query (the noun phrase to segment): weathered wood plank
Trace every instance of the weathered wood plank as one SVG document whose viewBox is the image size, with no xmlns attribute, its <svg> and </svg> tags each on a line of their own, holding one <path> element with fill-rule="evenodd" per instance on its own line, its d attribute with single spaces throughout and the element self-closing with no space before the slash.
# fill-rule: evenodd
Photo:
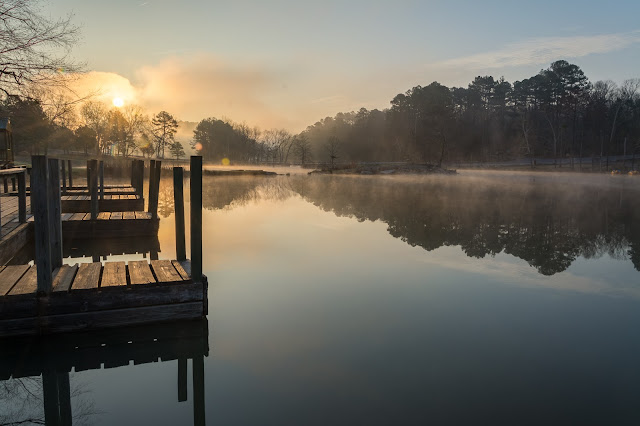
<svg viewBox="0 0 640 426">
<path fill-rule="evenodd" d="M 83 220 L 83 219 L 86 214 L 87 213 L 75 213 L 71 216 L 70 220 L 74 221 L 79 220 Z"/>
<path fill-rule="evenodd" d="M 123 212 L 123 219 L 131 220 L 135 220 L 135 212 L 129 211 L 125 211 L 127 212 Z"/>
<path fill-rule="evenodd" d="M 102 278 L 100 286 L 101 288 L 110 287 L 125 286 L 127 285 L 126 272 L 126 266 L 124 261 L 120 261 L 118 262 L 109 262 L 105 263 L 103 271 Z"/>
<path fill-rule="evenodd" d="M 80 265 L 76 277 L 72 285 L 72 291 L 78 290 L 82 290 L 97 289 L 99 284 L 100 274 L 102 267 L 101 263 L 84 263 Z"/>
<path fill-rule="evenodd" d="M 202 317 L 202 302 L 197 302 L 179 304 L 150 306 L 125 309 L 117 309 L 83 313 L 47 316 L 41 319 L 41 332 L 64 332 L 122 326 L 172 320 L 193 319 Z"/>
<path fill-rule="evenodd" d="M 71 287 L 76 274 L 78 270 L 78 265 L 64 265 L 54 271 L 53 292 L 68 292 Z"/>
<path fill-rule="evenodd" d="M 121 220 L 123 215 L 123 212 L 112 212 L 111 218 L 109 219 L 114 220 Z"/>
<path fill-rule="evenodd" d="M 0 296 L 5 296 L 9 292 L 22 276 L 26 273 L 29 268 L 29 265 L 12 265 L 4 268 L 0 274 Z"/>
<path fill-rule="evenodd" d="M 35 294 L 37 290 L 37 268 L 34 264 L 33 266 L 31 266 L 10 291 L 8 294 L 11 296 L 16 295 Z"/>
<path fill-rule="evenodd" d="M 111 215 L 111 212 L 100 212 L 98 215 L 98 220 L 109 220 Z"/>
<path fill-rule="evenodd" d="M 179 273 L 178 273 L 170 260 L 151 260 L 151 266 L 159 283 L 178 283 L 183 281 L 183 279 Z"/>
<path fill-rule="evenodd" d="M 44 311 L 51 315 L 56 314 L 77 313 L 80 308 L 84 312 L 157 305 L 203 301 L 203 283 L 184 283 L 177 285 L 141 285 L 112 287 L 105 291 L 94 291 L 62 293 L 55 293 L 46 297 L 40 297 L 39 303 Z"/>
<path fill-rule="evenodd" d="M 189 280 L 190 276 L 184 268 L 179 261 L 173 260 L 172 263 L 178 273 L 179 273 L 183 280 Z"/>
<path fill-rule="evenodd" d="M 156 279 L 154 277 L 151 271 L 149 264 L 144 260 L 142 261 L 129 261 L 128 266 L 130 281 L 131 285 L 150 284 L 156 283 Z"/>
</svg>

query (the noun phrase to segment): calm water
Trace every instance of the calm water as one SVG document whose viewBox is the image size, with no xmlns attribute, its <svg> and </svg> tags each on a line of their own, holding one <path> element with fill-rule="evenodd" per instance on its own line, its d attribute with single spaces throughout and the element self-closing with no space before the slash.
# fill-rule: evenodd
<svg viewBox="0 0 640 426">
<path fill-rule="evenodd" d="M 445 424 L 639 424 L 640 415 L 640 178 L 618 176 L 537 175 L 475 172 L 453 177 L 341 177 L 296 175 L 273 178 L 204 178 L 204 272 L 209 278 L 208 355 L 204 360 L 206 422 L 212 425 Z M 193 424 L 194 415 L 190 360 L 188 401 L 178 403 L 177 360 L 71 372 L 72 404 L 78 423 L 105 425 L 152 424 L 162 425 Z M 71 245 L 66 262 L 89 261 L 101 255 L 109 260 L 175 257 L 172 190 L 169 179 L 162 181 L 160 234 L 156 241 L 130 241 L 119 247 Z M 42 416 L 42 408 L 34 398 L 15 390 L 15 379 L 0 392 L 0 411 L 7 417 Z M 31 407 L 15 415 L 19 401 Z"/>
</svg>

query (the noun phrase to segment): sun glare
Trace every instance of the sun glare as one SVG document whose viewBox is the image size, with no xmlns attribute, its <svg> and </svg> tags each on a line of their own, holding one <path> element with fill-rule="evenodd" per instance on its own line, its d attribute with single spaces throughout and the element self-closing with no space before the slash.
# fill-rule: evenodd
<svg viewBox="0 0 640 426">
<path fill-rule="evenodd" d="M 121 107 L 124 105 L 124 101 L 123 99 L 119 97 L 115 97 L 112 102 L 115 107 Z"/>
</svg>

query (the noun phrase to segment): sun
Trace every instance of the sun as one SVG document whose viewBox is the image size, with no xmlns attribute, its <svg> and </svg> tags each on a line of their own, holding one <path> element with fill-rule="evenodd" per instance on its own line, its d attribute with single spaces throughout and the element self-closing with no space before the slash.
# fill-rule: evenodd
<svg viewBox="0 0 640 426">
<path fill-rule="evenodd" d="M 118 97 L 114 97 L 112 102 L 114 106 L 119 108 L 123 106 L 124 105 L 124 101 L 122 98 Z"/>
</svg>

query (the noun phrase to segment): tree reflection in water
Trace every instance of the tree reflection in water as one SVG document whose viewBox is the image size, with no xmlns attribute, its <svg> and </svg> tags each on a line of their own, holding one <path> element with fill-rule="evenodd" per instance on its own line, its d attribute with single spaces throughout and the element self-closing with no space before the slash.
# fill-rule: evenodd
<svg viewBox="0 0 640 426">
<path fill-rule="evenodd" d="M 325 211 L 363 221 L 381 221 L 387 224 L 390 234 L 413 246 L 419 246 L 429 251 L 445 246 L 459 246 L 468 257 L 481 258 L 503 252 L 525 260 L 541 274 L 550 275 L 566 270 L 579 256 L 590 259 L 606 254 L 616 259 L 630 259 L 636 269 L 640 271 L 640 191 L 637 180 L 627 177 L 592 176 L 585 179 L 574 175 L 551 176 L 518 174 L 487 175 L 483 177 L 457 176 L 419 176 L 310 176 L 302 175 L 271 177 L 205 177 L 203 200 L 205 209 L 230 209 L 261 200 L 285 200 L 292 196 L 299 196 Z M 161 190 L 161 216 L 166 217 L 172 213 L 173 192 L 169 180 L 164 181 Z"/>
</svg>

